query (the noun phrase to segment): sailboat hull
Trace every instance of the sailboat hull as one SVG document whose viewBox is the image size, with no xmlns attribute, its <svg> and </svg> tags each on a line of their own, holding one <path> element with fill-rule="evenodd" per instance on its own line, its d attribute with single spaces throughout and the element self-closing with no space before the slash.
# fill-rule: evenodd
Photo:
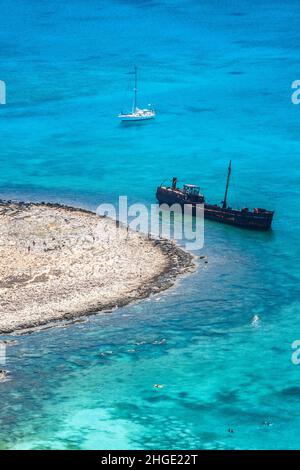
<svg viewBox="0 0 300 470">
<path fill-rule="evenodd" d="M 131 122 L 142 121 L 153 119 L 154 119 L 155 115 L 144 116 L 126 115 L 120 115 L 118 116 L 121 121 Z"/>
</svg>

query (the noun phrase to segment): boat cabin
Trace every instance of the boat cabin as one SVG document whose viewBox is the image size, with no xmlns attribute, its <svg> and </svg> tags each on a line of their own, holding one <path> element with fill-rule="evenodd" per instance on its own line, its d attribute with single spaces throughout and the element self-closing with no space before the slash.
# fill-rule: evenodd
<svg viewBox="0 0 300 470">
<path fill-rule="evenodd" d="M 200 187 L 195 185 L 188 184 L 184 184 L 183 188 L 183 192 L 189 195 L 190 196 L 198 196 L 200 193 Z"/>
<path fill-rule="evenodd" d="M 204 202 L 204 198 L 202 194 L 200 194 L 200 187 L 195 185 L 189 184 L 184 184 L 182 189 L 178 188 L 177 187 L 177 178 L 173 177 L 172 181 L 172 185 L 171 188 L 169 188 L 172 192 L 176 193 L 177 197 L 181 197 L 184 202 L 189 201 L 193 202 L 202 203 Z"/>
</svg>

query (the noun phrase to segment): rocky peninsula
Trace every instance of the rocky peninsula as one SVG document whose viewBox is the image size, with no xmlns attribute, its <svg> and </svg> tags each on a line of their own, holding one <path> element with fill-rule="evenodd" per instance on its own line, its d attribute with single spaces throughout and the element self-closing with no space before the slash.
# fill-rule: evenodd
<svg viewBox="0 0 300 470">
<path fill-rule="evenodd" d="M 0 201 L 0 333 L 4 334 L 23 330 L 28 330 L 62 320 L 74 320 L 79 317 L 122 306 L 170 287 L 178 276 L 184 272 L 194 270 L 195 266 L 192 255 L 178 247 L 171 241 L 150 238 L 120 225 L 116 227 L 116 222 L 106 217 L 101 217 L 90 211 L 56 204 L 11 202 Z"/>
</svg>

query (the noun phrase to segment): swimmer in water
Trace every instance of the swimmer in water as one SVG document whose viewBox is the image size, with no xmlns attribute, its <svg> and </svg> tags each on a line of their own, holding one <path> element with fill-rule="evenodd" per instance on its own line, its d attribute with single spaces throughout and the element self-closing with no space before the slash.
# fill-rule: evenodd
<svg viewBox="0 0 300 470">
<path fill-rule="evenodd" d="M 258 315 L 254 315 L 253 319 L 252 317 L 251 325 L 256 327 L 259 326 L 260 322 L 260 317 Z"/>
</svg>

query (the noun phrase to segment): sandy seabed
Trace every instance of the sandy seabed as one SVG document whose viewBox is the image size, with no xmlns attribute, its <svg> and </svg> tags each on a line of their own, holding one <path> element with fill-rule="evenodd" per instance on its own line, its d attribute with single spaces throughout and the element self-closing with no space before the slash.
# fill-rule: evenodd
<svg viewBox="0 0 300 470">
<path fill-rule="evenodd" d="M 149 239 L 140 233 L 134 232 L 122 226 L 116 227 L 116 222 L 86 210 L 52 204 L 16 203 L 1 201 L 0 206 L 0 333 L 9 333 L 19 330 L 27 330 L 60 320 L 71 320 L 103 310 L 108 310 L 148 296 L 171 286 L 179 274 L 194 270 L 195 266 L 192 255 L 178 247 L 171 241 Z"/>
</svg>

